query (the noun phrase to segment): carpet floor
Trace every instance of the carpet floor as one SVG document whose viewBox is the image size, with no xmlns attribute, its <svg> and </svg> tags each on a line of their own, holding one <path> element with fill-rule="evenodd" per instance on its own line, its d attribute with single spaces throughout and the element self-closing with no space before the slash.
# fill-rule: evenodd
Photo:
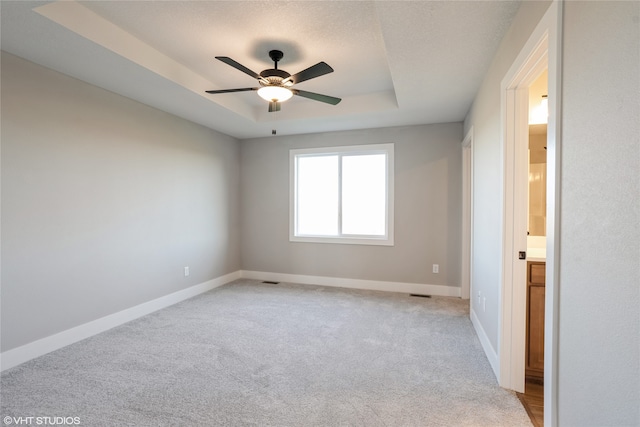
<svg viewBox="0 0 640 427">
<path fill-rule="evenodd" d="M 422 298 L 399 294 L 288 284 L 271 285 L 249 280 L 239 280 L 5 371 L 1 377 L 1 417 L 71 417 L 84 426 L 532 426 L 516 395 L 499 387 L 468 317 L 468 301 L 444 297 Z"/>
</svg>

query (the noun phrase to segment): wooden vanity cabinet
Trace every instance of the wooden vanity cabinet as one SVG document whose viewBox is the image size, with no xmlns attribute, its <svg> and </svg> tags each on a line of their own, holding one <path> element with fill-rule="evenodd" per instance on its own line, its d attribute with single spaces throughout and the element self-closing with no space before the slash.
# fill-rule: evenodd
<svg viewBox="0 0 640 427">
<path fill-rule="evenodd" d="M 545 270 L 546 266 L 545 262 L 541 262 L 527 261 L 527 322 L 526 345 L 526 363 L 525 368 L 527 377 L 538 378 L 542 379 L 544 376 L 544 333 L 545 301 Z"/>
</svg>

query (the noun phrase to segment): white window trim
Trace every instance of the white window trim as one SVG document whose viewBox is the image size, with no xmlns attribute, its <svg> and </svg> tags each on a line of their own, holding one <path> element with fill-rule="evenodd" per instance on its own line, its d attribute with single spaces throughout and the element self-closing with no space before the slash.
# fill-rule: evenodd
<svg viewBox="0 0 640 427">
<path fill-rule="evenodd" d="M 394 246 L 394 143 L 385 143 L 377 144 L 299 149 L 290 149 L 290 194 L 289 241 L 294 242 L 321 243 L 348 244 Z M 386 236 L 361 236 L 354 237 L 338 236 L 315 236 L 311 235 L 295 236 L 296 224 L 296 157 L 302 155 L 322 154 L 327 155 L 338 155 L 343 153 L 356 154 L 387 154 L 386 199 Z"/>
</svg>

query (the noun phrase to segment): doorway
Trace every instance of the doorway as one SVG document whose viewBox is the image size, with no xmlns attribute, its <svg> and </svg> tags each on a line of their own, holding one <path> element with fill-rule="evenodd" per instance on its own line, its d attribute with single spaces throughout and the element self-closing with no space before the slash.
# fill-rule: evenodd
<svg viewBox="0 0 640 427">
<path fill-rule="evenodd" d="M 473 126 L 467 134 L 462 142 L 462 169 L 463 173 L 462 184 L 462 192 L 463 196 L 462 201 L 462 265 L 461 274 L 462 278 L 461 291 L 461 298 L 469 300 L 471 292 L 472 262 L 472 252 L 473 244 L 472 240 L 473 232 L 473 133 Z"/>
<path fill-rule="evenodd" d="M 500 380 L 501 386 L 524 393 L 526 356 L 526 311 L 527 297 L 526 292 L 527 262 L 526 255 L 527 251 L 529 172 L 529 89 L 532 84 L 548 67 L 548 38 L 546 33 L 537 43 L 521 66 L 503 84 L 505 96 L 505 136 L 503 148 L 505 162 L 504 177 L 504 214 L 503 223 L 504 229 L 503 254 L 502 297 L 500 359 L 501 365 Z"/>
<path fill-rule="evenodd" d="M 525 357 L 525 377 L 527 382 L 534 382 L 538 384 L 543 384 L 544 365 L 544 331 L 546 248 L 546 188 L 548 101 L 548 72 L 546 68 L 530 85 L 528 91 L 528 163 L 527 233 L 526 256 L 526 274 L 521 283 L 526 287 L 526 334 Z"/>
<path fill-rule="evenodd" d="M 546 252 L 546 189 L 548 101 L 548 70 L 546 69 L 533 81 L 528 90 L 528 170 L 527 228 L 526 263 L 526 277 L 521 278 L 521 282 L 514 282 L 514 286 L 525 286 L 526 301 L 525 368 L 525 378 L 524 393 L 517 394 L 535 427 L 544 427 L 544 338 L 545 308 Z"/>
</svg>

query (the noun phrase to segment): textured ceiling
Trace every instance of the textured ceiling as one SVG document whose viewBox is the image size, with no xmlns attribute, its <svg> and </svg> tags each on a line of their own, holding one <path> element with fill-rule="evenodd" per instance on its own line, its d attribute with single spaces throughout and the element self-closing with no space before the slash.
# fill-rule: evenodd
<svg viewBox="0 0 640 427">
<path fill-rule="evenodd" d="M 460 121 L 464 119 L 489 64 L 519 5 L 519 1 L 271 1 L 120 1 L 60 2 L 0 1 L 2 50 L 238 138 L 268 136 L 276 128 L 279 135 L 351 129 Z M 253 92 L 209 95 L 204 90 L 250 87 L 256 87 L 255 79 L 213 58 L 217 56 L 228 56 L 258 73 L 274 65 L 267 56 L 270 49 L 281 49 L 285 55 L 278 67 L 293 74 L 321 61 L 327 62 L 336 72 L 295 85 L 300 89 L 340 97 L 344 101 L 334 106 L 298 97 L 284 103 L 280 112 L 268 113 L 266 103 Z"/>
</svg>

